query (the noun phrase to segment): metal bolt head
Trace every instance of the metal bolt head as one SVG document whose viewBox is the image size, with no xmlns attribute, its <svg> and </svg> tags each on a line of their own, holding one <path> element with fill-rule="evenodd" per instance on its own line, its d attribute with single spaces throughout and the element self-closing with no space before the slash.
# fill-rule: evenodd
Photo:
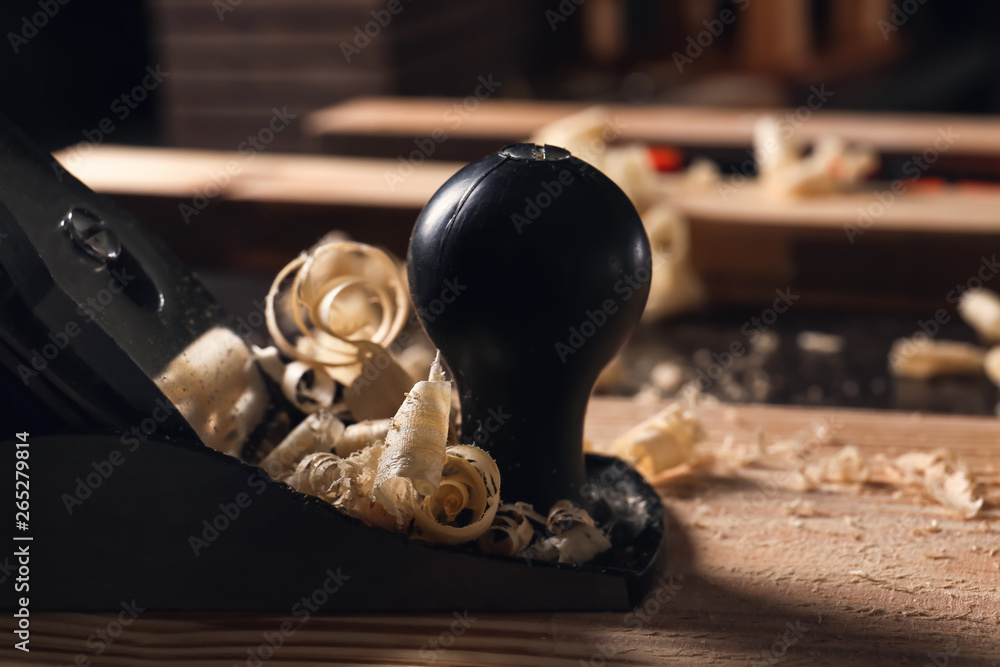
<svg viewBox="0 0 1000 667">
<path fill-rule="evenodd" d="M 523 143 L 511 145 L 504 148 L 500 151 L 500 154 L 517 160 L 540 161 L 556 161 L 566 159 L 572 157 L 570 152 L 563 148 L 550 145 L 540 145 Z"/>
<path fill-rule="evenodd" d="M 102 262 L 107 262 L 113 260 L 121 255 L 122 249 L 121 243 L 114 231 L 105 227 L 101 218 L 86 209 L 75 207 L 69 211 L 61 223 L 63 227 L 78 246 L 90 256 Z"/>
</svg>

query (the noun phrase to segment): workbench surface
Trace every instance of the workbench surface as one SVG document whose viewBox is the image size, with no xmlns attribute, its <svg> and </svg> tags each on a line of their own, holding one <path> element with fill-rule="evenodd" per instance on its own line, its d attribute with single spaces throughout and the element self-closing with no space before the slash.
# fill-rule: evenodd
<svg viewBox="0 0 1000 667">
<path fill-rule="evenodd" d="M 808 492 L 797 490 L 793 462 L 731 468 L 717 464 L 659 484 L 669 515 L 669 552 L 663 577 L 640 609 L 627 613 L 492 614 L 458 609 L 455 614 L 359 615 L 314 616 L 308 620 L 277 614 L 176 614 L 145 612 L 123 629 L 118 614 L 32 614 L 31 654 L 14 650 L 10 639 L 0 649 L 2 663 L 130 665 L 149 660 L 158 664 L 219 665 L 245 664 L 292 665 L 318 664 L 589 665 L 729 664 L 1000 665 L 1000 423 L 996 419 L 868 411 L 721 405 L 703 408 L 708 450 L 720 447 L 726 436 L 751 443 L 759 427 L 769 442 L 808 435 L 815 424 L 824 423 L 834 438 L 806 448 L 805 464 L 853 444 L 867 457 L 948 448 L 975 473 L 986 502 L 976 520 L 961 520 L 914 488 L 877 481 L 863 485 L 830 485 Z M 586 436 L 599 448 L 608 445 L 622 430 L 663 408 L 663 404 L 601 397 L 590 402 Z M 10 638 L 14 619 L 6 615 L 1 626 Z M 267 637 L 282 644 L 272 657 Z"/>
</svg>

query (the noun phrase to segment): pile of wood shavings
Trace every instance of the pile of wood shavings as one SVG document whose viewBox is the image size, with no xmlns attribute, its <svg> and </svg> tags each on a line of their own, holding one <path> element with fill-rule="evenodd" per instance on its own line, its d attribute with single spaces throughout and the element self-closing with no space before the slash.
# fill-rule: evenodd
<svg viewBox="0 0 1000 667">
<path fill-rule="evenodd" d="M 612 445 L 612 453 L 633 464 L 653 484 L 664 483 L 692 473 L 701 468 L 712 466 L 721 471 L 731 471 L 750 466 L 787 468 L 789 460 L 794 462 L 795 484 L 801 491 L 811 491 L 825 486 L 861 488 L 865 484 L 876 480 L 902 487 L 917 488 L 925 495 L 964 519 L 977 518 L 985 499 L 976 492 L 975 480 L 963 464 L 947 451 L 911 452 L 890 459 L 884 456 L 868 457 L 854 445 L 843 445 L 833 453 L 820 456 L 813 455 L 818 448 L 835 444 L 834 433 L 828 424 L 816 424 L 809 431 L 794 437 L 769 443 L 763 430 L 758 428 L 749 443 L 731 434 L 724 435 L 721 445 L 701 442 L 704 433 L 699 414 L 699 402 L 705 399 L 689 388 L 685 397 L 624 433 Z M 724 421 L 733 422 L 738 418 L 735 409 L 724 412 Z"/>
<path fill-rule="evenodd" d="M 339 510 L 374 527 L 404 533 L 412 538 L 446 545 L 476 541 L 511 520 L 511 511 L 500 511 L 500 473 L 490 454 L 472 445 L 456 444 L 452 384 L 446 378 L 438 355 L 430 365 L 428 380 L 414 383 L 404 366 L 398 337 L 409 310 L 399 261 L 374 247 L 329 236 L 281 270 L 267 297 L 267 325 L 276 347 L 254 348 L 256 362 L 279 390 L 278 415 L 253 459 L 274 479 L 285 482 L 298 491 L 325 500 Z M 581 565 L 611 547 L 609 540 L 585 510 L 560 500 L 543 522 L 548 533 L 534 530 L 512 554 Z M 503 552 L 502 539 L 479 542 L 492 553 Z M 296 412 L 306 416 L 290 429 Z"/>
</svg>

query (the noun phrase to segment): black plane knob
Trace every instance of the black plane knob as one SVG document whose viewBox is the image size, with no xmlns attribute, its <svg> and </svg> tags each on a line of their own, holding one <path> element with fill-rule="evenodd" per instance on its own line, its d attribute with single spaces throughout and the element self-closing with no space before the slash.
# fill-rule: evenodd
<svg viewBox="0 0 1000 667">
<path fill-rule="evenodd" d="M 645 307 L 652 267 L 650 246 L 641 221 L 632 203 L 617 185 L 593 167 L 559 147 L 516 144 L 464 167 L 439 189 L 418 217 L 409 247 L 408 272 L 413 301 L 425 329 L 454 374 L 461 400 L 462 430 L 460 441 L 482 447 L 496 459 L 501 473 L 501 494 L 505 502 L 528 501 L 544 512 L 559 499 L 581 500 L 580 487 L 584 483 L 583 422 L 590 393 L 599 373 L 625 343 Z"/>
</svg>

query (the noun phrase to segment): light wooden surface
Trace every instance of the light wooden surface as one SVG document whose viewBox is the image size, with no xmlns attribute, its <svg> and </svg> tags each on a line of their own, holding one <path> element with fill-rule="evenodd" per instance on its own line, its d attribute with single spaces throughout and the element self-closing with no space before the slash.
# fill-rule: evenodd
<svg viewBox="0 0 1000 667">
<path fill-rule="evenodd" d="M 448 638 L 452 615 L 318 616 L 306 621 L 269 614 L 142 614 L 98 659 L 86 640 L 116 618 L 109 615 L 54 614 L 32 616 L 31 656 L 13 651 L 10 638 L 0 648 L 3 664 L 72 664 L 78 656 L 106 665 L 159 664 L 242 665 L 286 619 L 294 621 L 295 631 L 267 664 L 514 665 L 796 665 L 1000 665 L 1000 421 L 993 419 L 857 411 L 747 406 L 707 409 L 704 418 L 710 444 L 719 445 L 727 435 L 748 441 L 760 426 L 771 442 L 808 431 L 812 424 L 824 420 L 834 432 L 835 442 L 812 450 L 808 461 L 833 452 L 843 444 L 854 444 L 867 456 L 944 447 L 954 452 L 976 472 L 987 501 L 980 518 L 961 521 L 914 490 L 876 482 L 860 488 L 834 487 L 807 493 L 795 490 L 785 465 L 724 471 L 718 468 L 659 487 L 670 518 L 668 570 L 643 609 L 627 614 L 470 614 L 476 619 L 460 637 Z M 620 399 L 594 399 L 589 410 L 586 435 L 601 447 L 623 430 L 663 406 Z M 0 624 L 9 638 L 12 618 L 7 615 Z M 442 639 L 451 647 L 439 653 L 433 650 Z"/>
<path fill-rule="evenodd" d="M 801 109 L 734 109 L 656 105 L 605 105 L 621 129 L 621 139 L 698 146 L 749 146 L 754 122 L 763 115 L 773 115 L 787 120 L 807 143 L 819 136 L 832 134 L 848 141 L 872 145 L 881 152 L 920 153 L 933 146 L 939 131 L 951 130 L 956 136 L 948 152 L 981 155 L 1000 154 L 1000 121 L 986 116 L 848 112 Z M 486 100 L 465 117 L 458 117 L 453 110 L 457 100 L 430 98 L 361 97 L 311 113 L 303 121 L 303 132 L 316 137 L 328 134 L 346 134 L 427 137 L 437 128 L 450 136 L 472 138 L 525 139 L 542 126 L 594 105 L 581 103 L 504 100 Z"/>
<path fill-rule="evenodd" d="M 219 199 L 267 203 L 280 202 L 420 210 L 437 189 L 464 165 L 451 162 L 423 162 L 401 179 L 397 160 L 259 153 L 250 159 L 240 153 L 105 145 L 91 148 L 86 154 L 72 147 L 55 154 L 68 170 L 94 190 L 106 194 L 185 198 L 216 192 Z M 888 183 L 864 184 L 857 192 L 793 200 L 769 199 L 754 182 L 734 183 L 723 192 L 717 186 L 694 192 L 683 190 L 678 176 L 660 175 L 663 196 L 694 222 L 703 221 L 788 227 L 835 228 L 858 224 L 860 211 L 875 207 L 871 227 L 913 231 L 997 232 L 1000 228 L 1000 188 L 973 189 L 946 185 L 935 191 L 910 191 L 894 197 L 890 206 L 881 206 L 874 193 L 887 191 Z"/>
<path fill-rule="evenodd" d="M 333 157 L 257 152 L 251 155 L 237 152 L 102 145 L 94 147 L 66 148 L 54 155 L 67 170 L 97 192 L 108 194 L 187 198 L 203 195 L 230 201 L 283 202 L 310 204 L 420 209 L 437 189 L 463 165 L 453 163 L 424 163 L 399 180 L 390 177 L 399 175 L 397 162 L 389 160 Z"/>
</svg>

